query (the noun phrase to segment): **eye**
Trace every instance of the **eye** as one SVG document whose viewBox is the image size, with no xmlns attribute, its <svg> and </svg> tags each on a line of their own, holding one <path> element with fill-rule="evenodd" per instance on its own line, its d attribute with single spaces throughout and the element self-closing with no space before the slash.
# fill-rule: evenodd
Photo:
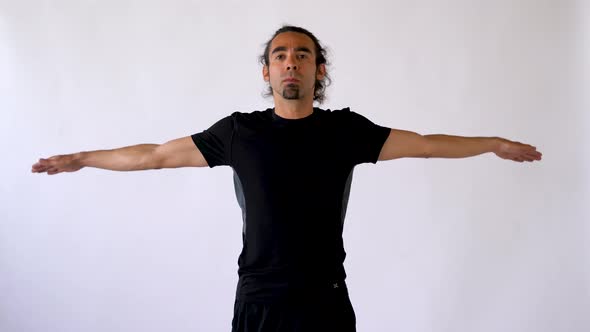
<svg viewBox="0 0 590 332">
<path fill-rule="evenodd" d="M 300 54 L 298 55 L 299 59 L 303 59 L 307 58 L 307 54 Z"/>
<path fill-rule="evenodd" d="M 275 57 L 276 60 L 280 60 L 284 58 L 284 55 L 282 54 L 280 54 Z"/>
</svg>

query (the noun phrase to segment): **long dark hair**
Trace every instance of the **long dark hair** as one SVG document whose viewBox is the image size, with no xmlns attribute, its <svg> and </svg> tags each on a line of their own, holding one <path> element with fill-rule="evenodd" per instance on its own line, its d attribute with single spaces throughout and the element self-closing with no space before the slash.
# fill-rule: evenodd
<svg viewBox="0 0 590 332">
<path fill-rule="evenodd" d="M 270 39 L 266 42 L 264 52 L 259 58 L 260 63 L 265 66 L 269 66 L 269 55 L 271 43 L 277 35 L 286 32 L 295 32 L 304 34 L 314 41 L 316 58 L 316 69 L 320 64 L 328 65 L 327 58 L 327 51 L 313 34 L 307 30 L 303 28 L 295 26 L 286 25 L 278 29 Z M 326 70 L 326 73 L 323 79 L 315 81 L 314 97 L 313 100 L 321 104 L 325 99 L 325 88 L 331 83 L 331 79 Z M 272 88 L 269 83 L 268 91 L 265 94 L 265 96 L 272 96 L 273 92 Z"/>
</svg>

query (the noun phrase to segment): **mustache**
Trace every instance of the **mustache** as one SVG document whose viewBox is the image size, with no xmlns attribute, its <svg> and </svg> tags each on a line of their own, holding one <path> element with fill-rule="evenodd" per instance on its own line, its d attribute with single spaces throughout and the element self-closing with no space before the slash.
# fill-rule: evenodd
<svg viewBox="0 0 590 332">
<path fill-rule="evenodd" d="M 288 74 L 286 75 L 281 77 L 282 80 L 287 79 L 292 78 L 300 80 L 302 78 L 298 75 L 292 74 Z"/>
</svg>

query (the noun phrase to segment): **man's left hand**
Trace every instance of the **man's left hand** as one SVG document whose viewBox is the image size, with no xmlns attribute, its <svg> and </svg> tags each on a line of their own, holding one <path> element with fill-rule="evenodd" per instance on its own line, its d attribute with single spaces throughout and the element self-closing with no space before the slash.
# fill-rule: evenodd
<svg viewBox="0 0 590 332">
<path fill-rule="evenodd" d="M 523 161 L 531 162 L 536 160 L 538 161 L 542 159 L 542 153 L 536 150 L 536 147 L 518 142 L 511 141 L 503 138 L 499 138 L 500 141 L 498 145 L 497 151 L 493 152 L 499 157 L 505 159 L 512 160 L 518 162 L 525 162 Z"/>
</svg>

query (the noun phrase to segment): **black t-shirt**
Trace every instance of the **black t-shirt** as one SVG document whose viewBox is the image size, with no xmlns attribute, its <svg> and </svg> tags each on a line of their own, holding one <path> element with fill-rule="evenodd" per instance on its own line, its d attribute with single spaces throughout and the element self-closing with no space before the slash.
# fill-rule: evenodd
<svg viewBox="0 0 590 332">
<path fill-rule="evenodd" d="M 237 298 L 245 300 L 274 301 L 312 287 L 331 284 L 346 279 L 343 263 L 346 255 L 343 247 L 342 232 L 354 166 L 361 163 L 376 163 L 382 147 L 390 132 L 389 128 L 379 126 L 347 108 L 333 111 L 314 108 L 312 115 L 299 119 L 284 119 L 270 109 L 248 113 L 236 112 L 222 119 L 205 131 L 192 135 L 193 140 L 211 167 L 226 165 L 233 168 L 236 195 L 243 214 L 243 249 L 239 258 Z"/>
</svg>

